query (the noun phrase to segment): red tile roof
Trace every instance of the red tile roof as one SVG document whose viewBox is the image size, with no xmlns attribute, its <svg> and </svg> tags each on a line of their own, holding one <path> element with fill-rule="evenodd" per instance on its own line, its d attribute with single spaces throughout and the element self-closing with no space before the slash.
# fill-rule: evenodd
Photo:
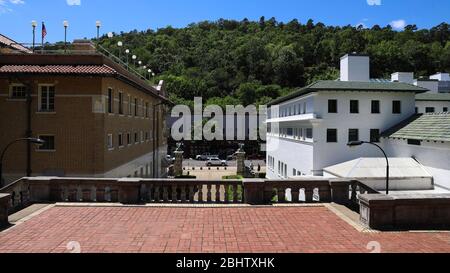
<svg viewBox="0 0 450 273">
<path fill-rule="evenodd" d="M 80 74 L 103 75 L 112 75 L 117 74 L 117 71 L 106 65 L 79 65 L 75 66 L 69 65 L 46 65 L 42 66 L 38 65 L 5 65 L 0 67 L 0 74 L 5 73 L 16 73 L 39 74 Z"/>
<path fill-rule="evenodd" d="M 1 34 L 0 35 L 0 44 L 2 44 L 17 50 L 27 53 L 31 53 L 33 52 L 29 49 L 11 39 Z"/>
</svg>

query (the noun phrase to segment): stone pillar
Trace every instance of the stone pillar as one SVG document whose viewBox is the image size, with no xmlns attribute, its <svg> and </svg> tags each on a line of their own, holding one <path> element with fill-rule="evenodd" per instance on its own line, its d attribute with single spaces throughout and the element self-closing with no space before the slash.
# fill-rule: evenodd
<svg viewBox="0 0 450 273">
<path fill-rule="evenodd" d="M 176 151 L 174 152 L 175 156 L 174 169 L 174 174 L 176 177 L 179 176 L 183 175 L 183 151 Z"/>
<path fill-rule="evenodd" d="M 245 157 L 246 153 L 243 151 L 238 151 L 237 153 L 236 151 L 237 165 L 237 175 L 245 176 Z"/>
<path fill-rule="evenodd" d="M 8 218 L 8 207 L 10 202 L 11 196 L 10 194 L 0 194 L 0 228 L 4 227 L 9 225 Z"/>
<path fill-rule="evenodd" d="M 264 199 L 264 192 L 265 180 L 261 179 L 244 179 L 243 181 L 244 201 L 245 203 L 253 205 L 260 205 L 264 204 L 265 200 Z"/>
<path fill-rule="evenodd" d="M 350 188 L 351 182 L 347 180 L 339 180 L 335 179 L 337 180 L 330 180 L 331 194 L 332 196 L 331 201 L 337 204 L 344 205 L 349 205 L 351 200 L 350 193 Z"/>
</svg>

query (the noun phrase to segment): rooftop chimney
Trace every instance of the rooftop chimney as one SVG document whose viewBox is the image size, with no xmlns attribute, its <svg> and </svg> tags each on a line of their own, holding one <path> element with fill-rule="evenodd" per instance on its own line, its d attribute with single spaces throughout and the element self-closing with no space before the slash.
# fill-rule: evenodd
<svg viewBox="0 0 450 273">
<path fill-rule="evenodd" d="M 397 72 L 392 74 L 391 79 L 392 82 L 400 82 L 404 83 L 413 84 L 414 82 L 414 73 L 412 72 Z"/>
<path fill-rule="evenodd" d="M 368 55 L 364 55 L 353 53 L 345 55 L 341 58 L 340 69 L 340 81 L 344 81 L 370 82 L 370 59 Z"/>
<path fill-rule="evenodd" d="M 440 72 L 438 73 L 431 76 L 430 75 L 430 79 L 441 81 L 450 81 L 450 77 L 449 73 L 444 73 Z"/>
</svg>

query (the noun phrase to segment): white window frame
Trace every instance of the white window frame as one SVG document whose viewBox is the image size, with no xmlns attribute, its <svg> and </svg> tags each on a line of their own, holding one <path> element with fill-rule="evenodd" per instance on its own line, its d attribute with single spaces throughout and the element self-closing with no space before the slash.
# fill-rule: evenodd
<svg viewBox="0 0 450 273">
<path fill-rule="evenodd" d="M 38 87 L 38 109 L 39 113 L 55 113 L 56 111 L 56 88 L 55 84 L 39 84 Z M 55 89 L 54 92 L 53 100 L 54 100 L 53 106 L 53 110 L 49 110 L 43 111 L 42 108 L 42 87 L 52 87 Z M 49 107 L 49 103 L 48 101 L 49 97 L 47 97 L 47 107 Z"/>
<path fill-rule="evenodd" d="M 114 138 L 113 134 L 108 134 L 107 137 L 107 147 L 109 151 L 115 150 L 114 149 Z"/>
<path fill-rule="evenodd" d="M 12 83 L 14 84 L 10 84 L 9 91 L 9 99 L 14 100 L 26 100 L 27 96 L 27 89 L 26 91 L 27 86 L 23 84 L 17 83 Z M 13 88 L 15 87 L 24 87 L 25 89 L 25 93 L 23 97 L 14 97 L 13 94 Z"/>
</svg>

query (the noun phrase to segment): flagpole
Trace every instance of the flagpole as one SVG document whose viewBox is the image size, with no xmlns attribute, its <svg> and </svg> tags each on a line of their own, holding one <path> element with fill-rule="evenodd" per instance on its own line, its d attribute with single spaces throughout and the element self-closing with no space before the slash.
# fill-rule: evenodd
<svg viewBox="0 0 450 273">
<path fill-rule="evenodd" d="M 42 43 L 41 47 L 42 46 L 41 50 L 41 54 L 44 54 L 44 34 L 43 32 L 41 36 L 42 38 Z M 42 22 L 42 31 L 43 31 L 45 26 L 44 22 Z"/>
</svg>

